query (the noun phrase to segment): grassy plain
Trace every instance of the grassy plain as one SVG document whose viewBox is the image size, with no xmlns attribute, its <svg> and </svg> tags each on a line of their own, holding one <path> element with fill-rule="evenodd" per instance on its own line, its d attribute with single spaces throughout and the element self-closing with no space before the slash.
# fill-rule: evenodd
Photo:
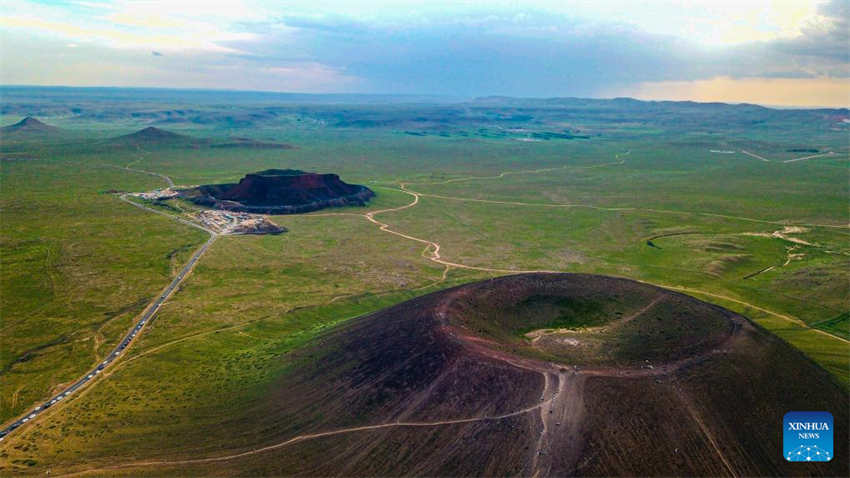
<svg viewBox="0 0 850 478">
<path fill-rule="evenodd" d="M 157 182 L 146 176 L 126 178 L 126 174 L 106 168 L 98 168 L 73 159 L 56 161 L 2 161 L 2 223 L 0 255 L 3 265 L 1 307 L 3 312 L 0 360 L 2 374 L 0 412 L 3 421 L 20 414 L 57 387 L 78 377 L 108 353 L 136 316 L 187 260 L 190 252 L 205 239 L 204 234 L 164 218 L 128 208 L 103 191 L 120 183 L 130 188 L 151 187 Z"/>
<path fill-rule="evenodd" d="M 246 122 L 223 119 L 222 106 L 197 105 L 197 117 L 213 117 L 209 122 L 163 120 L 162 111 L 178 108 L 154 102 L 120 107 L 149 113 L 144 122 L 122 113 L 112 121 L 93 105 L 88 114 L 54 113 L 41 119 L 94 141 L 69 140 L 53 145 L 21 138 L 3 139 L 4 155 L 35 160 L 2 160 L 2 364 L 0 392 L 2 420 L 12 419 L 91 366 L 113 347 L 138 313 L 205 239 L 204 233 L 123 203 L 105 190 L 140 191 L 165 186 L 159 177 L 114 168 L 125 166 L 165 174 L 182 186 L 238 180 L 246 173 L 273 167 L 338 173 L 345 181 L 369 185 L 379 194 L 370 206 L 272 218 L 290 231 L 278 236 L 220 237 L 122 362 L 94 384 L 0 444 L 0 469 L 5 473 L 35 473 L 130 459 L 192 456 L 263 445 L 265 428 L 251 411 L 263 406 L 277 377 L 290 365 L 289 354 L 346 320 L 449 285 L 502 274 L 487 269 L 587 272 L 627 277 L 667 286 L 742 313 L 807 354 L 846 386 L 850 386 L 848 267 L 850 263 L 850 231 L 847 227 L 846 134 L 825 112 L 823 123 L 771 112 L 765 126 L 746 128 L 737 122 L 682 110 L 679 121 L 632 121 L 629 110 L 592 114 L 545 107 L 538 119 L 510 120 L 515 106 L 497 104 L 461 121 L 437 106 L 289 107 L 269 118 Z M 117 148 L 104 139 L 151 124 L 196 137 L 242 136 L 294 144 L 297 150 L 215 149 L 201 146 Z M 433 247 L 381 231 L 362 214 L 409 204 L 414 198 L 399 187 L 423 194 L 415 206 L 374 216 L 396 231 L 439 244 L 441 258 L 470 267 L 449 269 L 429 259 Z M 794 148 L 808 146 L 839 151 L 836 156 L 789 163 Z M 541 140 L 522 131 L 570 131 L 589 138 Z M 741 148 L 767 156 L 769 163 L 740 153 Z M 735 149 L 736 154 L 710 154 L 709 149 Z M 443 113 L 444 122 L 416 120 Z M 802 227 L 784 234 L 786 224 Z M 24 115 L 9 114 L 3 124 Z"/>
</svg>

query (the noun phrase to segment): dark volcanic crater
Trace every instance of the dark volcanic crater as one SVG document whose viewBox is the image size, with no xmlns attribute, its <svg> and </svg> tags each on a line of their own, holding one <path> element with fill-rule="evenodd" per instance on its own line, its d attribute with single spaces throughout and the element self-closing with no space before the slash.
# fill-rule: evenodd
<svg viewBox="0 0 850 478">
<path fill-rule="evenodd" d="M 213 469 L 221 475 L 354 476 L 847 476 L 848 393 L 826 372 L 789 345 L 735 313 L 678 293 L 630 280 L 579 274 L 522 274 L 473 283 L 424 296 L 345 323 L 310 346 L 285 356 L 287 373 L 249 413 L 220 423 L 223 429 L 240 438 L 239 447 L 212 462 L 200 458 L 156 469 L 159 474 L 201 475 Z M 789 463 L 782 458 L 782 417 L 790 410 L 824 410 L 835 417 L 835 459 L 826 463 Z M 192 457 L 206 454 L 201 448 Z"/>
<path fill-rule="evenodd" d="M 247 175 L 237 184 L 225 184 L 205 185 L 181 191 L 180 196 L 202 206 L 242 212 L 269 214 L 289 214 L 309 212 L 329 207 L 350 206 L 363 206 L 375 194 L 368 187 L 345 183 L 335 174 L 319 174 L 289 169 L 271 169 Z"/>
</svg>

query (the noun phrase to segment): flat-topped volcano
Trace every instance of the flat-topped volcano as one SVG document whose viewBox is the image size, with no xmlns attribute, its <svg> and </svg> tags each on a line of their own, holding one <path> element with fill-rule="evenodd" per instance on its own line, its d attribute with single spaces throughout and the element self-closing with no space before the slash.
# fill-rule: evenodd
<svg viewBox="0 0 850 478">
<path fill-rule="evenodd" d="M 337 174 L 319 174 L 290 169 L 270 169 L 246 175 L 238 184 L 203 185 L 189 190 L 181 191 L 181 196 L 199 205 L 235 211 L 269 214 L 288 214 L 308 212 L 324 208 L 355 205 L 362 206 L 375 194 L 365 186 L 344 183 Z"/>
</svg>

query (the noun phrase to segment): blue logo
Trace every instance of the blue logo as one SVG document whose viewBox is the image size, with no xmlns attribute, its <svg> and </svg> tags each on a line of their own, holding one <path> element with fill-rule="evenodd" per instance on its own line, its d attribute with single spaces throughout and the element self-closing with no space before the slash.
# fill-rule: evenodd
<svg viewBox="0 0 850 478">
<path fill-rule="evenodd" d="M 783 457 L 790 462 L 829 462 L 833 457 L 833 418 L 832 413 L 813 411 L 811 412 L 787 412 L 783 419 Z"/>
</svg>

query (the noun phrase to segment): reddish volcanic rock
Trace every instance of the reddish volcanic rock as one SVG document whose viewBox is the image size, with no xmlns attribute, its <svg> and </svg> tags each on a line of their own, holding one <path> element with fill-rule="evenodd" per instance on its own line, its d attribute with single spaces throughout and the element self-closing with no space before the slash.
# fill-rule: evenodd
<svg viewBox="0 0 850 478">
<path fill-rule="evenodd" d="M 338 175 L 309 173 L 296 170 L 282 170 L 272 169 L 247 175 L 237 184 L 206 185 L 182 192 L 183 197 L 201 205 L 237 211 L 272 214 L 285 214 L 307 212 L 327 207 L 354 205 L 364 205 L 368 199 L 374 196 L 373 192 L 364 186 L 349 184 L 341 181 Z"/>
</svg>

